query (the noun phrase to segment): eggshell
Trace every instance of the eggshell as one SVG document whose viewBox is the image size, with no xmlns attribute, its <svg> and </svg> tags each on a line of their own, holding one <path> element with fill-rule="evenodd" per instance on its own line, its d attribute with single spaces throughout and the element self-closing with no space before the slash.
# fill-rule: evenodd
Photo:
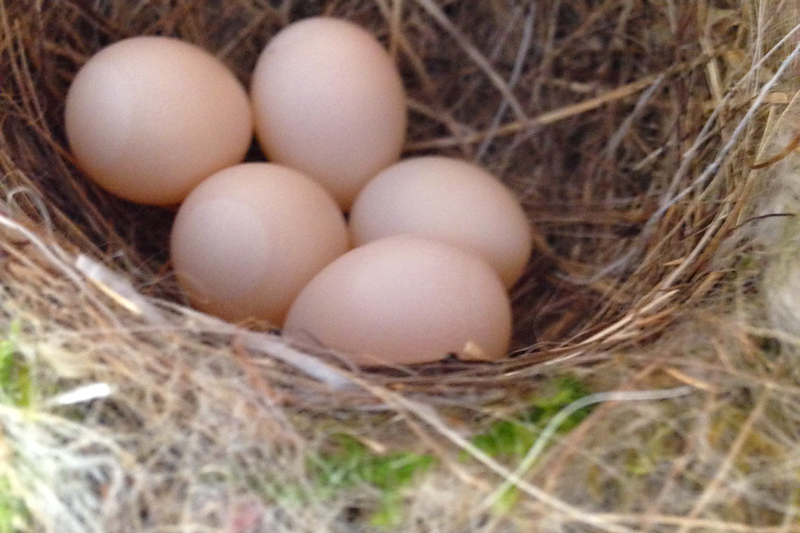
<svg viewBox="0 0 800 533">
<path fill-rule="evenodd" d="M 322 187 L 296 170 L 269 163 L 247 163 L 228 168 L 216 173 L 193 190 L 179 209 L 172 231 L 171 242 L 172 262 L 179 280 L 196 307 L 231 321 L 237 321 L 252 317 L 266 320 L 280 326 L 291 303 L 306 283 L 325 266 L 346 251 L 349 243 L 344 218 L 333 200 Z"/>
<path fill-rule="evenodd" d="M 253 132 L 252 112 L 245 89 L 225 65 L 208 52 L 194 45 L 173 38 L 146 36 L 122 40 L 101 50 L 81 68 L 70 87 L 66 100 L 65 123 L 68 141 L 80 168 L 101 186 L 124 199 L 145 204 L 166 205 L 178 203 L 202 180 L 218 170 L 241 161 L 250 145 Z"/>
<path fill-rule="evenodd" d="M 318 343 L 341 352 L 356 364 L 365 366 L 414 364 L 436 361 L 452 353 L 462 358 L 493 360 L 501 358 L 508 350 L 512 326 L 510 301 L 495 271 L 478 256 L 446 243 L 408 236 L 394 236 L 378 240 L 350 251 L 325 268 L 302 290 L 287 315 L 284 332 L 297 339 Z"/>
<path fill-rule="evenodd" d="M 405 94 L 400 77 L 392 60 L 378 41 L 364 29 L 347 21 L 322 17 L 306 19 L 287 26 L 272 39 L 259 57 L 253 75 L 251 93 L 254 109 L 257 135 L 268 159 L 300 170 L 317 180 L 333 195 L 343 209 L 347 210 L 361 187 L 375 174 L 398 159 L 404 142 L 407 117 Z"/>
<path fill-rule="evenodd" d="M 481 255 L 497 270 L 506 287 L 511 287 L 524 271 L 532 249 L 532 234 L 529 222 L 519 203 L 505 185 L 481 167 L 465 161 L 439 156 L 427 156 L 406 159 L 386 169 L 366 185 L 357 198 L 351 211 L 349 221 L 354 245 L 358 246 L 386 236 L 406 233 L 440 240 L 463 247 Z"/>
</svg>

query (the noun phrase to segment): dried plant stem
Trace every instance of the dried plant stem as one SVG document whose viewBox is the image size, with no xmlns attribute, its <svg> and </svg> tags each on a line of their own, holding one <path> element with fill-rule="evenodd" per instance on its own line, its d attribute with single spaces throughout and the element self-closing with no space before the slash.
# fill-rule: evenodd
<svg viewBox="0 0 800 533">
<path fill-rule="evenodd" d="M 691 386 L 682 386 L 663 390 L 635 391 L 614 391 L 594 393 L 584 397 L 566 406 L 550 419 L 537 438 L 510 476 L 506 477 L 503 483 L 483 501 L 483 508 L 488 509 L 495 505 L 507 490 L 518 485 L 522 481 L 525 474 L 534 464 L 561 425 L 571 416 L 578 411 L 594 404 L 612 402 L 652 401 L 678 398 L 694 392 Z"/>
</svg>

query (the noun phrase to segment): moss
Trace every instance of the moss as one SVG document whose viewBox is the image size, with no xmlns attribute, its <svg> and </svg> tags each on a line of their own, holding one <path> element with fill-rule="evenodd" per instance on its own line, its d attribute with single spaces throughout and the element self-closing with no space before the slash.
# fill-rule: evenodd
<svg viewBox="0 0 800 533">
<path fill-rule="evenodd" d="M 366 484 L 377 490 L 379 496 L 375 508 L 369 513 L 369 520 L 372 525 L 380 527 L 393 527 L 401 522 L 404 515 L 405 502 L 401 491 L 407 487 L 421 474 L 428 470 L 436 462 L 433 455 L 401 451 L 395 451 L 384 453 L 375 453 L 353 436 L 339 432 L 331 437 L 331 445 L 328 450 L 309 457 L 309 469 L 320 493 L 329 497 L 342 490 Z"/>
<path fill-rule="evenodd" d="M 0 399 L 3 403 L 27 409 L 31 404 L 33 387 L 29 365 L 22 359 L 17 351 L 17 341 L 20 329 L 20 322 L 12 322 L 7 333 L 6 338 L 0 341 Z"/>
<path fill-rule="evenodd" d="M 547 384 L 543 393 L 531 399 L 528 407 L 515 417 L 491 423 L 486 430 L 472 437 L 472 443 L 482 451 L 493 457 L 512 461 L 521 459 L 534 444 L 549 421 L 565 407 L 589 394 L 584 384 L 574 376 L 565 376 L 553 380 Z M 563 434 L 575 428 L 591 411 L 591 406 L 576 412 L 566 419 L 558 428 L 556 434 Z"/>
<path fill-rule="evenodd" d="M 0 403 L 13 407 L 26 409 L 30 407 L 33 395 L 33 387 L 30 368 L 17 351 L 17 345 L 20 328 L 19 322 L 12 322 L 5 334 L 5 338 L 0 341 Z M 23 500 L 15 492 L 8 474 L 13 471 L 13 456 L 10 448 L 4 441 L 0 425 L 0 451 L 5 457 L 0 457 L 0 533 L 12 533 L 26 531 L 29 515 Z"/>
</svg>

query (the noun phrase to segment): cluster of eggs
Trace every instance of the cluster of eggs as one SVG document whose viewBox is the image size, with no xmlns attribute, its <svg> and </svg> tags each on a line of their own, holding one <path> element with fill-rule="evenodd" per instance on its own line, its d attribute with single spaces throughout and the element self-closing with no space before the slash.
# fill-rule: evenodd
<svg viewBox="0 0 800 533">
<path fill-rule="evenodd" d="M 410 364 L 434 361 L 451 354 L 467 359 L 495 360 L 506 354 L 511 336 L 511 308 L 507 291 L 522 274 L 532 247 L 529 223 L 516 199 L 496 178 L 472 163 L 433 155 L 400 160 L 407 120 L 405 93 L 398 70 L 378 40 L 356 24 L 331 18 L 309 18 L 286 27 L 268 43 L 255 65 L 250 95 L 218 58 L 191 44 L 167 37 L 137 37 L 114 43 L 91 58 L 75 77 L 65 103 L 66 134 L 78 166 L 101 187 L 129 201 L 162 206 L 179 205 L 169 245 L 177 278 L 195 307 L 231 321 L 265 319 L 294 337 L 335 349 L 361 365 Z M 242 163 L 254 132 L 269 162 Z"/>
</svg>

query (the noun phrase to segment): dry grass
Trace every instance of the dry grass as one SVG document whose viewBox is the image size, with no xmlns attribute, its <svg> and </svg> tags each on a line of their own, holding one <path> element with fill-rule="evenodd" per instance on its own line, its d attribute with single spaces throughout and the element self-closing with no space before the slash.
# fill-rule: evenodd
<svg viewBox="0 0 800 533">
<path fill-rule="evenodd" d="M 30 402 L 4 394 L 0 409 L 0 529 L 49 532 L 368 531 L 384 494 L 376 483 L 358 483 L 325 491 L 308 458 L 328 454 L 332 434 L 350 434 L 375 458 L 400 450 L 436 457 L 429 472 L 398 492 L 396 531 L 487 532 L 513 531 L 800 532 L 800 306 L 795 302 L 800 276 L 795 215 L 800 201 L 797 142 L 800 11 L 793 1 L 587 0 L 387 0 L 167 2 L 0 0 L 0 272 L 5 346 L 28 372 Z M 166 243 L 172 212 L 123 203 L 99 190 L 76 171 L 64 140 L 62 112 L 66 90 L 77 69 L 103 45 L 136 34 L 176 35 L 214 51 L 246 83 L 258 53 L 270 36 L 293 19 L 321 13 L 352 19 L 374 31 L 397 57 L 410 93 L 411 127 L 406 153 L 444 153 L 478 160 L 516 190 L 537 231 L 537 252 L 514 294 L 516 320 L 515 351 L 498 365 L 448 361 L 419 368 L 363 372 L 341 365 L 335 354 L 303 352 L 288 339 L 221 323 L 187 308 L 168 266 Z M 518 457 L 487 454 L 470 437 L 524 410 L 532 398 L 551 395 L 555 376 L 573 375 L 598 395 L 584 397 L 595 409 L 571 432 L 554 431 Z M 519 501 L 501 513 L 497 489 L 516 485 Z M 79 402 L 59 394 L 76 389 L 97 397 Z"/>
</svg>

